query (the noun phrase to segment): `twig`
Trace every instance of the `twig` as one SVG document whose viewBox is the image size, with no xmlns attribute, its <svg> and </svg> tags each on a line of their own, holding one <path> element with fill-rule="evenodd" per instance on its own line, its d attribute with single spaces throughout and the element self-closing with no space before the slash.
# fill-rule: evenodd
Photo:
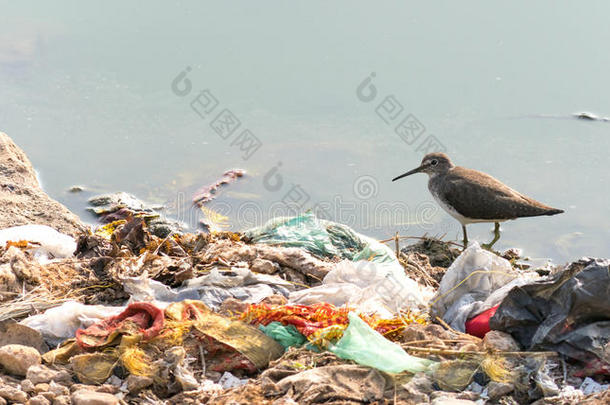
<svg viewBox="0 0 610 405">
<path fill-rule="evenodd" d="M 401 346 L 406 350 L 428 353 L 432 354 L 447 355 L 475 355 L 482 356 L 491 354 L 495 355 L 508 356 L 556 356 L 559 354 L 556 352 L 547 351 L 545 352 L 533 352 L 511 351 L 495 351 L 491 352 L 485 351 L 465 351 L 442 349 L 429 348 L 425 348 L 409 346 Z"/>
<path fill-rule="evenodd" d="M 448 330 L 452 332 L 457 334 L 458 336 L 462 336 L 471 340 L 473 340 L 477 342 L 479 342 L 483 339 L 478 338 L 478 337 L 461 332 L 455 330 L 442 319 L 439 317 L 435 317 L 435 318 L 439 323 L 440 324 Z"/>
<path fill-rule="evenodd" d="M 418 344 L 431 343 L 439 341 L 445 343 L 469 343 L 469 340 L 455 339 L 439 339 L 435 340 L 431 339 L 425 339 L 423 340 L 417 340 L 405 342 L 402 344 L 409 345 Z"/>
<path fill-rule="evenodd" d="M 395 241 L 396 257 L 399 258 L 400 258 L 400 254 L 399 239 L 399 232 L 396 232 L 395 235 Z"/>
</svg>

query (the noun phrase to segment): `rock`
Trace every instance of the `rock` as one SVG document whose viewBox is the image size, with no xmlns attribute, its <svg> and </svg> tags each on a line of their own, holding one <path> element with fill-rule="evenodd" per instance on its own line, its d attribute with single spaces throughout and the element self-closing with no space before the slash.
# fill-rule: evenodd
<svg viewBox="0 0 610 405">
<path fill-rule="evenodd" d="M 423 373 L 419 373 L 414 375 L 408 383 L 403 385 L 403 389 L 407 387 L 416 391 L 421 392 L 427 395 L 435 390 L 434 383 L 430 377 Z"/>
<path fill-rule="evenodd" d="M 251 266 L 250 264 L 250 269 L 255 272 L 266 274 L 274 274 L 280 270 L 280 266 L 278 264 L 266 259 L 257 258 L 253 260 Z"/>
<path fill-rule="evenodd" d="M 57 378 L 60 372 L 51 369 L 46 366 L 41 364 L 30 366 L 27 371 L 26 376 L 33 384 L 48 383 Z"/>
<path fill-rule="evenodd" d="M 490 400 L 495 400 L 500 398 L 513 391 L 515 387 L 509 383 L 500 383 L 491 381 L 487 386 L 488 395 Z"/>
<path fill-rule="evenodd" d="M 131 374 L 126 378 L 127 388 L 130 394 L 134 394 L 149 386 L 153 384 L 153 378 L 144 376 L 139 376 Z"/>
<path fill-rule="evenodd" d="M 88 390 L 80 390 L 73 393 L 71 397 L 73 405 L 119 405 L 119 399 L 111 394 L 99 392 Z"/>
<path fill-rule="evenodd" d="M 426 335 L 421 326 L 416 324 L 410 324 L 405 326 L 405 327 L 401 333 L 401 341 L 408 342 L 413 341 L 424 340 L 426 339 Z"/>
<path fill-rule="evenodd" d="M 28 379 L 23 379 L 20 384 L 21 390 L 27 393 L 31 393 L 35 391 L 35 387 L 33 383 Z"/>
<path fill-rule="evenodd" d="M 9 401 L 25 403 L 27 401 L 28 397 L 26 393 L 17 388 L 6 385 L 2 385 L 0 388 L 0 397 L 1 397 Z"/>
<path fill-rule="evenodd" d="M 35 385 L 34 390 L 37 393 L 48 392 L 50 388 L 50 385 L 47 383 L 40 383 Z"/>
<path fill-rule="evenodd" d="M 5 405 L 7 404 L 7 400 L 2 397 L 0 397 L 0 405 Z"/>
<path fill-rule="evenodd" d="M 0 363 L 9 373 L 21 376 L 25 376 L 29 367 L 41 363 L 41 357 L 38 351 L 32 347 L 15 344 L 9 344 L 0 348 Z"/>
<path fill-rule="evenodd" d="M 473 401 L 469 400 L 453 398 L 445 397 L 440 397 L 434 400 L 429 404 L 434 405 L 476 405 L 477 403 Z"/>
<path fill-rule="evenodd" d="M 40 394 L 33 397 L 28 400 L 27 405 L 50 405 L 51 403 L 47 398 Z"/>
<path fill-rule="evenodd" d="M 72 402 L 71 401 L 70 396 L 64 395 L 63 395 L 56 397 L 53 401 L 53 405 L 71 405 Z"/>
<path fill-rule="evenodd" d="M 287 303 L 287 299 L 285 296 L 278 294 L 274 294 L 272 295 L 267 297 L 262 300 L 261 303 L 273 306 L 276 305 L 284 305 Z"/>
<path fill-rule="evenodd" d="M 511 335 L 507 333 L 495 330 L 492 330 L 485 335 L 483 342 L 484 348 L 488 349 L 492 349 L 502 351 L 519 351 L 522 349 L 519 345 Z"/>
<path fill-rule="evenodd" d="M 43 391 L 45 392 L 41 392 L 38 394 L 44 397 L 50 402 L 51 402 L 55 399 L 56 395 L 53 393 L 49 391 Z"/>
<path fill-rule="evenodd" d="M 0 229 L 21 225 L 32 224 L 38 224 L 50 226 L 60 232 L 74 236 L 86 229 L 78 217 L 72 213 L 64 206 L 51 198 L 41 189 L 30 161 L 22 150 L 5 134 L 0 131 L 0 205 L 2 209 L 0 213 Z"/>
<path fill-rule="evenodd" d="M 27 326 L 17 323 L 4 323 L 0 325 L 0 347 L 10 344 L 19 344 L 25 346 L 30 346 L 36 349 L 39 353 L 44 353 L 50 350 L 42 337 L 41 333 Z"/>
<path fill-rule="evenodd" d="M 49 385 L 49 392 L 54 394 L 56 396 L 69 395 L 70 393 L 70 389 L 65 386 L 56 383 L 56 382 L 52 381 Z"/>
<path fill-rule="evenodd" d="M 439 339 L 453 339 L 455 338 L 454 334 L 448 331 L 443 327 L 441 325 L 435 324 L 429 324 L 424 327 L 424 331 L 429 335 L 431 335 Z"/>
</svg>

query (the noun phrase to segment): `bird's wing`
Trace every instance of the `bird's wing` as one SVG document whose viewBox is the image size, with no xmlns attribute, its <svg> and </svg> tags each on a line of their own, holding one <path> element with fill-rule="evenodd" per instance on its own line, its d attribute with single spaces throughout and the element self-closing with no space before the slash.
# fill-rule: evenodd
<svg viewBox="0 0 610 405">
<path fill-rule="evenodd" d="M 552 208 L 547 206 L 521 194 L 489 175 L 474 170 L 456 167 L 444 177 L 444 198 L 463 216 L 475 219 L 498 220 L 512 219 L 520 217 L 543 215 L 547 214 Z"/>
</svg>

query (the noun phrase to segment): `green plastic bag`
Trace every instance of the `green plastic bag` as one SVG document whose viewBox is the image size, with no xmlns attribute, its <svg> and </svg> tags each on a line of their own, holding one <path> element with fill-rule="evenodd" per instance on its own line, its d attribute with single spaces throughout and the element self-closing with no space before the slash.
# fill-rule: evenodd
<svg viewBox="0 0 610 405">
<path fill-rule="evenodd" d="M 399 373 L 405 371 L 414 373 L 427 371 L 430 366 L 437 362 L 408 355 L 400 346 L 388 340 L 365 323 L 359 316 L 352 312 L 348 313 L 349 325 L 345 331 L 342 338 L 334 345 L 330 345 L 329 350 L 341 358 L 346 359 L 353 360 L 362 365 L 369 366 L 388 373 Z"/>
<path fill-rule="evenodd" d="M 294 325 L 284 326 L 282 323 L 274 321 L 265 326 L 263 325 L 259 325 L 259 329 L 268 336 L 275 340 L 286 349 L 289 347 L 299 347 L 308 340 L 298 331 Z"/>
<path fill-rule="evenodd" d="M 391 249 L 375 240 L 355 232 L 350 227 L 333 222 L 319 219 L 310 211 L 295 217 L 280 217 L 272 219 L 260 227 L 248 230 L 243 234 L 254 243 L 261 243 L 286 247 L 298 247 L 306 250 L 313 255 L 323 258 L 331 258 L 338 257 L 354 261 L 361 260 L 368 260 L 376 262 L 393 262 L 397 260 Z"/>
</svg>

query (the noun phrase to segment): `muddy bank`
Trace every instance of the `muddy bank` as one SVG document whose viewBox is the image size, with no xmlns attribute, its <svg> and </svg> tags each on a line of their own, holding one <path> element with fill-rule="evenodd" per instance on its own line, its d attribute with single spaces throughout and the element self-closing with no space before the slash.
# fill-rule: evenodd
<svg viewBox="0 0 610 405">
<path fill-rule="evenodd" d="M 78 217 L 61 204 L 48 196 L 40 187 L 32 164 L 21 148 L 16 145 L 9 136 L 0 131 L 0 207 L 0 229 L 19 225 L 34 224 L 47 225 L 63 233 L 70 235 L 75 235 L 83 231 L 85 227 Z"/>
</svg>

